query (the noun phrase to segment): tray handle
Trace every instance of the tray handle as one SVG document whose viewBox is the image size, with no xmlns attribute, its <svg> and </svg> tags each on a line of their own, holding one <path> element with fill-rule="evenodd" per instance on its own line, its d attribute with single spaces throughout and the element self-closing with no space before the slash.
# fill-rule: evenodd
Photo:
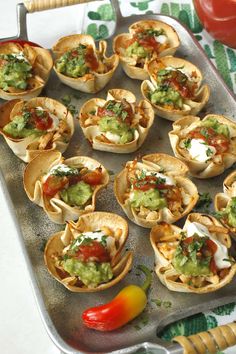
<svg viewBox="0 0 236 354">
<path fill-rule="evenodd" d="M 173 339 L 174 341 L 179 343 L 184 349 L 184 354 L 197 354 L 214 353 L 225 349 L 231 346 L 236 345 L 236 322 L 233 322 L 226 325 L 219 326 L 213 329 L 193 335 L 187 337 L 183 336 L 178 336 Z"/>
<path fill-rule="evenodd" d="M 24 4 L 28 11 L 30 13 L 47 10 L 61 7 L 73 5 L 78 4 L 87 3 L 95 0 L 24 0 Z"/>
</svg>

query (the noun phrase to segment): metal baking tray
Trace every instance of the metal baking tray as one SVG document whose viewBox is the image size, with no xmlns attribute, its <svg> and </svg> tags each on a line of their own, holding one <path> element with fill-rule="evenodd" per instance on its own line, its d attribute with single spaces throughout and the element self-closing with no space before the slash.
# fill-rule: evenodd
<svg viewBox="0 0 236 354">
<path fill-rule="evenodd" d="M 43 250 L 47 239 L 54 233 L 63 228 L 51 222 L 41 208 L 31 203 L 24 192 L 22 181 L 22 174 L 26 165 L 12 153 L 2 138 L 0 144 L 0 168 L 2 172 L 1 185 L 9 204 L 9 209 L 15 219 L 15 223 L 21 245 L 27 265 L 38 307 L 47 332 L 56 345 L 65 353 L 102 353 L 109 352 L 124 353 L 133 352 L 138 349 L 159 351 L 157 343 L 161 343 L 158 334 L 165 326 L 176 320 L 235 300 L 236 278 L 227 286 L 216 292 L 204 295 L 199 295 L 171 292 L 161 284 L 154 272 L 152 285 L 149 295 L 149 299 L 158 298 L 172 303 L 171 307 L 158 307 L 150 301 L 144 313 L 146 319 L 140 327 L 140 317 L 121 329 L 110 333 L 101 333 L 87 329 L 82 325 L 81 316 L 83 309 L 109 301 L 121 288 L 130 283 L 140 284 L 141 280 L 134 269 L 137 264 L 144 264 L 154 270 L 154 254 L 149 241 L 149 230 L 129 222 L 129 235 L 127 247 L 134 252 L 134 262 L 132 270 L 124 280 L 112 288 L 103 292 L 87 294 L 71 293 L 49 275 L 43 260 Z M 235 98 L 221 78 L 192 34 L 179 22 L 174 18 L 161 15 L 145 15 L 145 19 L 152 19 L 164 21 L 175 28 L 181 40 L 181 45 L 176 55 L 185 58 L 198 66 L 211 89 L 210 101 L 200 115 L 203 116 L 207 113 L 217 113 L 232 117 L 236 111 L 236 103 Z M 64 156 L 87 155 L 101 162 L 107 169 L 117 173 L 122 169 L 126 161 L 131 160 L 136 156 L 156 152 L 163 152 L 173 155 L 167 134 L 171 127 L 171 122 L 157 117 L 146 141 L 136 153 L 122 155 L 97 151 L 93 150 L 84 137 L 77 121 L 75 123 L 76 128 L 74 136 Z M 62 84 L 53 72 L 45 89 L 42 94 L 59 100 L 66 95 L 71 95 L 73 104 L 79 109 L 84 102 L 92 97 L 100 97 L 105 98 L 107 90 L 111 88 L 124 88 L 133 92 L 139 100 L 141 96 L 140 87 L 141 81 L 129 79 L 119 67 L 108 86 L 96 95 L 87 94 L 78 92 Z M 110 211 L 125 216 L 113 194 L 113 175 L 107 188 L 100 193 L 97 202 L 97 210 Z M 222 190 L 222 181 L 232 169 L 226 171 L 223 175 L 209 180 L 194 180 L 200 192 L 209 192 L 213 198 L 215 193 Z M 143 16 L 122 17 L 118 14 L 116 30 L 116 34 L 128 31 L 128 26 L 134 22 L 143 19 Z M 170 353 L 180 353 L 179 348 L 170 347 Z M 111 51 L 112 38 L 107 40 Z"/>
</svg>

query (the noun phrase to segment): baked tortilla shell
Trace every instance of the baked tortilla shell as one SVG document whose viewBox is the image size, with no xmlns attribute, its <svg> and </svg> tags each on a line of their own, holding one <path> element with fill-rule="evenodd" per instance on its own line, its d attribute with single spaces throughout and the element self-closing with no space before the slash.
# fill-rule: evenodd
<svg viewBox="0 0 236 354">
<path fill-rule="evenodd" d="M 32 47 L 26 44 L 24 47 L 16 43 L 5 43 L 0 46 L 0 54 L 9 54 L 14 53 L 23 52 L 33 68 L 33 72 L 32 77 L 27 80 L 29 86 L 26 90 L 18 89 L 11 89 L 12 92 L 4 90 L 0 88 L 0 98 L 6 100 L 19 99 L 23 99 L 27 100 L 39 96 L 42 90 L 46 84 L 53 66 L 53 61 L 51 55 L 49 51 L 43 48 L 37 47 Z"/>
<path fill-rule="evenodd" d="M 206 277 L 208 282 L 207 284 L 200 287 L 195 287 L 189 282 L 181 281 L 181 276 L 184 280 L 183 276 L 176 271 L 171 262 L 174 251 L 178 244 L 182 230 L 175 225 L 161 224 L 162 225 L 157 225 L 151 230 L 150 239 L 155 255 L 156 266 L 155 269 L 157 275 L 160 281 L 171 291 L 184 292 L 202 294 L 218 290 L 219 289 L 231 282 L 236 272 L 236 264 L 233 264 L 230 268 L 229 272 L 221 279 L 220 278 L 217 284 L 214 280 L 214 276 Z M 188 217 L 183 228 L 184 229 L 189 222 L 198 222 L 208 227 L 218 228 L 218 232 L 214 232 L 212 236 L 222 243 L 228 248 L 231 246 L 231 241 L 226 229 L 222 227 L 221 223 L 211 216 L 205 214 L 191 213 Z M 168 258 L 164 255 L 168 253 Z M 161 251 L 164 250 L 165 254 Z"/>
<path fill-rule="evenodd" d="M 116 214 L 104 212 L 94 212 L 81 216 L 77 223 L 70 222 L 66 225 L 65 230 L 57 233 L 52 236 L 47 243 L 44 253 L 44 257 L 45 263 L 51 275 L 68 289 L 73 292 L 95 292 L 104 290 L 109 288 L 121 281 L 127 274 L 131 267 L 133 257 L 132 252 L 123 253 L 122 251 L 128 236 L 128 224 L 123 218 Z M 58 272 L 55 265 L 54 256 L 62 255 L 62 250 L 74 239 L 72 229 L 78 230 L 80 232 L 95 231 L 104 226 L 108 226 L 110 230 L 112 230 L 115 238 L 117 247 L 115 255 L 112 257 L 111 262 L 114 278 L 108 282 L 101 284 L 95 288 L 91 288 L 84 286 L 78 286 L 75 284 L 76 278 L 75 276 L 69 276 L 63 279 Z M 120 235 L 115 233 L 118 228 L 122 231 Z"/>
<path fill-rule="evenodd" d="M 147 228 L 150 228 L 162 222 L 173 223 L 180 219 L 191 211 L 197 202 L 198 198 L 198 192 L 196 187 L 191 180 L 186 177 L 185 176 L 188 170 L 186 166 L 182 162 L 175 158 L 166 154 L 152 154 L 142 157 L 142 163 L 138 162 L 136 166 L 139 169 L 145 168 L 145 169 L 158 172 L 164 168 L 165 175 L 174 177 L 177 186 L 181 188 L 188 197 L 188 201 L 185 206 L 183 212 L 174 215 L 167 206 L 161 209 L 155 214 L 150 212 L 149 217 L 141 216 L 131 205 L 127 192 L 129 188 L 129 184 L 128 180 L 129 170 L 132 165 L 132 161 L 127 162 L 125 168 L 115 177 L 114 186 L 114 192 L 118 202 L 129 219 L 140 226 Z"/>
<path fill-rule="evenodd" d="M 164 29 L 168 39 L 169 46 L 159 53 L 154 52 L 152 58 L 159 57 L 163 57 L 168 55 L 174 55 L 180 44 L 179 38 L 174 28 L 164 22 L 152 20 L 143 20 L 133 23 L 129 28 L 129 33 L 123 33 L 116 36 L 113 41 L 113 51 L 119 55 L 120 60 L 122 67 L 128 77 L 133 78 L 133 79 L 144 80 L 148 79 L 147 64 L 150 59 L 146 59 L 145 63 L 143 68 L 136 66 L 137 62 L 137 58 L 125 56 L 126 41 L 131 39 L 137 28 L 142 28 L 147 29 L 151 27 L 157 30 Z"/>
<path fill-rule="evenodd" d="M 6 142 L 16 156 L 17 156 L 25 162 L 30 162 L 34 157 L 47 151 L 51 151 L 58 150 L 63 153 L 66 149 L 74 132 L 74 124 L 73 117 L 66 107 L 62 103 L 47 97 L 37 97 L 27 101 L 17 100 L 13 100 L 2 105 L 0 109 L 0 134 L 2 134 Z M 25 138 L 16 138 L 12 137 L 3 131 L 3 127 L 16 117 L 20 113 L 23 107 L 32 108 L 40 106 L 56 116 L 59 120 L 59 122 L 64 122 L 68 139 L 64 140 L 62 134 L 59 134 L 59 128 L 51 135 L 50 146 L 43 149 L 40 146 L 40 141 L 44 138 L 41 136 L 31 135 Z"/>
<path fill-rule="evenodd" d="M 225 116 L 213 114 L 209 114 L 202 119 L 203 122 L 209 118 L 215 118 L 221 123 L 227 125 L 230 131 L 231 137 L 230 149 L 228 152 L 224 153 L 218 157 L 215 161 L 211 159 L 205 162 L 201 162 L 191 159 L 188 153 L 184 149 L 180 147 L 180 141 L 191 131 L 197 127 L 201 124 L 201 118 L 193 116 L 188 116 L 180 119 L 176 121 L 173 125 L 173 130 L 169 132 L 169 137 L 172 148 L 175 155 L 177 157 L 180 159 L 188 166 L 190 174 L 195 177 L 202 179 L 210 178 L 221 174 L 228 168 L 232 166 L 236 161 L 236 123 Z"/>
<path fill-rule="evenodd" d="M 94 211 L 97 194 L 101 188 L 103 188 L 109 183 L 109 175 L 105 168 L 98 162 L 90 157 L 82 156 L 77 156 L 66 159 L 63 158 L 60 152 L 56 151 L 48 151 L 41 155 L 39 155 L 35 158 L 26 166 L 23 180 L 24 188 L 29 199 L 34 203 L 42 207 L 50 219 L 54 222 L 59 224 L 63 224 L 67 221 L 72 220 L 77 220 L 82 215 Z M 82 209 L 76 206 L 71 206 L 67 204 L 56 195 L 53 197 L 48 197 L 43 193 L 42 184 L 42 177 L 47 174 L 52 167 L 62 162 L 70 166 L 79 166 L 81 165 L 91 170 L 101 167 L 102 169 L 103 178 L 102 183 L 98 185 L 94 188 L 92 197 L 90 202 Z"/>
<path fill-rule="evenodd" d="M 61 73 L 57 70 L 55 64 L 53 68 L 57 75 L 60 81 L 68 86 L 80 91 L 88 93 L 95 93 L 99 91 L 104 88 L 111 79 L 119 63 L 119 57 L 115 54 L 110 57 L 106 56 L 107 45 L 107 41 L 100 41 L 98 51 L 96 48 L 94 40 L 90 35 L 79 34 L 75 35 L 66 36 L 62 38 L 53 46 L 52 50 L 56 59 L 57 59 L 66 52 L 76 47 L 80 44 L 92 46 L 96 55 L 109 67 L 108 71 L 104 73 L 100 73 L 93 71 L 81 77 L 75 78 L 67 76 Z"/>
<path fill-rule="evenodd" d="M 106 104 L 106 100 L 99 98 L 94 98 L 84 103 L 84 104 L 81 108 L 79 116 L 79 122 L 85 136 L 89 141 L 94 149 L 97 150 L 110 152 L 117 153 L 130 153 L 136 151 L 143 144 L 154 121 L 154 113 L 152 107 L 146 100 L 142 100 L 138 103 L 136 103 L 136 99 L 134 94 L 128 90 L 120 89 L 112 89 L 108 91 L 107 100 L 115 100 L 120 101 L 125 98 L 131 105 L 134 111 L 136 107 L 141 108 L 145 113 L 145 117 L 147 120 L 147 124 L 145 127 L 140 124 L 135 128 L 134 139 L 130 142 L 123 144 L 118 144 L 110 142 L 105 142 L 98 138 L 103 134 L 100 130 L 98 125 L 92 125 L 86 126 L 86 121 L 88 113 L 92 111 L 97 107 L 102 107 Z"/>
<path fill-rule="evenodd" d="M 143 97 L 151 103 L 153 107 L 156 114 L 161 117 L 171 121 L 175 121 L 180 118 L 187 115 L 195 115 L 200 112 L 209 100 L 210 92 L 209 86 L 205 84 L 201 86 L 202 80 L 202 73 L 196 66 L 189 62 L 181 58 L 171 57 L 173 56 L 168 56 L 160 59 L 156 59 L 149 62 L 148 67 L 148 72 L 150 77 L 150 81 L 148 80 L 143 81 L 141 85 L 141 90 Z M 183 99 L 183 108 L 181 109 L 163 107 L 162 105 L 155 104 L 150 102 L 149 95 L 149 91 L 156 87 L 156 81 L 155 79 L 158 68 L 164 68 L 167 67 L 180 68 L 184 67 L 184 72 L 190 77 L 192 72 L 196 72 L 196 83 L 197 87 L 194 95 L 194 99 Z"/>
</svg>

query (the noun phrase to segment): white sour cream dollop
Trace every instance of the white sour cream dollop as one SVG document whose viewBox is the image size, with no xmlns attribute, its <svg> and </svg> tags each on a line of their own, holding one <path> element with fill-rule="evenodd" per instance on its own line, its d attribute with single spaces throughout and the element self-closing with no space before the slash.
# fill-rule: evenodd
<svg viewBox="0 0 236 354">
<path fill-rule="evenodd" d="M 191 139 L 190 147 L 188 149 L 189 153 L 192 158 L 193 159 L 200 162 L 205 162 L 212 158 L 216 153 L 216 148 L 205 143 L 206 142 L 202 139 Z"/>
</svg>

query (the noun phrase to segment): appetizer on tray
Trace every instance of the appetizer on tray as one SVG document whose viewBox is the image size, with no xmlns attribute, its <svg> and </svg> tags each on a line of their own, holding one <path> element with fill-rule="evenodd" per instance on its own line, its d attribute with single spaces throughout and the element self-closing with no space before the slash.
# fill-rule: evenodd
<svg viewBox="0 0 236 354">
<path fill-rule="evenodd" d="M 180 44 L 180 41 L 178 36 L 174 29 L 169 25 L 163 22 L 154 20 L 143 20 L 132 24 L 129 28 L 129 33 L 122 33 L 115 37 L 113 43 L 113 49 L 115 53 L 119 55 L 121 64 L 126 74 L 132 78 L 142 80 L 148 79 L 147 65 L 150 60 L 157 57 L 161 57 L 169 55 L 174 55 Z"/>
<path fill-rule="evenodd" d="M 29 163 L 26 168 L 24 174 L 24 187 L 28 197 L 33 202 L 42 207 L 50 219 L 56 223 L 62 224 L 70 220 L 76 220 L 82 215 L 94 211 L 95 207 L 96 197 L 99 190 L 107 185 L 109 180 L 109 175 L 105 168 L 97 161 L 89 157 L 81 156 L 77 156 L 66 159 L 63 158 L 60 152 L 56 151 L 50 151 L 42 155 L 38 156 Z"/>
<path fill-rule="evenodd" d="M 48 79 L 53 65 L 53 60 L 48 50 L 26 44 L 22 44 L 11 42 L 0 44 L 0 98 L 8 100 L 19 98 L 22 99 L 29 99 L 37 96 L 40 94 Z"/>
<path fill-rule="evenodd" d="M 188 170 L 187 166 L 179 160 L 169 155 L 157 153 L 143 156 L 141 163 L 137 159 L 127 162 L 125 167 L 115 178 L 114 190 L 118 202 L 130 220 L 143 227 L 150 228 L 159 223 L 164 222 L 173 223 L 180 219 L 191 211 L 197 202 L 198 198 L 198 192 L 196 187 L 191 180 L 186 177 Z"/>
<path fill-rule="evenodd" d="M 47 151 L 58 150 L 63 153 L 66 149 L 74 132 L 74 124 L 72 115 L 64 105 L 57 101 L 47 97 L 36 97 L 38 98 L 33 98 L 28 101 L 18 100 L 13 100 L 3 104 L 0 108 L 0 134 L 2 134 L 7 143 L 14 153 L 16 155 L 25 162 L 31 161 L 34 157 Z"/>
<path fill-rule="evenodd" d="M 210 90 L 207 84 L 202 85 L 202 73 L 195 65 L 183 59 L 170 56 L 158 59 L 155 59 L 148 63 L 147 68 L 150 78 L 150 80 L 143 81 L 141 88 L 142 93 L 144 98 L 148 100 L 152 105 L 157 115 L 166 119 L 173 121 L 184 116 L 197 114 L 206 104 L 209 100 Z"/>
<path fill-rule="evenodd" d="M 107 43 L 104 41 L 99 41 L 99 49 L 97 49 L 94 40 L 90 35 L 77 34 L 63 37 L 53 46 L 52 50 L 55 57 L 54 69 L 59 79 L 65 84 L 77 90 L 89 93 L 95 93 L 101 90 L 111 79 L 118 65 L 119 61 L 118 55 L 114 54 L 110 57 L 106 56 Z"/>
<path fill-rule="evenodd" d="M 222 174 L 225 170 L 233 165 L 236 161 L 236 123 L 222 115 L 213 114 L 209 114 L 202 120 L 198 117 L 192 116 L 188 116 L 178 120 L 173 125 L 173 129 L 169 134 L 170 142 L 173 150 L 176 157 L 180 158 L 188 167 L 191 174 L 198 178 L 210 178 Z"/>
<path fill-rule="evenodd" d="M 220 193 L 216 194 L 214 202 L 214 204 L 216 211 L 216 216 L 219 221 L 226 227 L 228 228 L 232 236 L 235 237 L 236 235 L 236 170 L 226 177 L 223 183 L 223 187 L 224 193 Z"/>
<path fill-rule="evenodd" d="M 151 231 L 150 237 L 152 246 L 155 252 L 156 264 L 155 270 L 160 281 L 169 289 L 173 291 L 198 293 L 199 294 L 215 291 L 221 288 L 230 282 L 234 277 L 236 270 L 235 260 L 229 254 L 229 250 L 231 243 L 227 229 L 222 226 L 220 222 L 213 217 L 205 214 L 191 213 L 188 217 L 182 230 L 174 225 L 166 224 L 156 225 Z"/>
<path fill-rule="evenodd" d="M 143 143 L 147 136 L 148 132 L 154 121 L 154 113 L 152 107 L 146 100 L 142 100 L 138 103 L 136 103 L 136 98 L 134 94 L 129 91 L 122 89 L 112 89 L 108 91 L 107 99 L 97 98 L 90 99 L 82 106 L 79 117 L 80 125 L 86 138 L 88 139 L 94 149 L 97 150 L 107 151 L 117 153 L 129 153 L 137 150 Z"/>
<path fill-rule="evenodd" d="M 75 292 L 94 292 L 104 290 L 116 284 L 124 278 L 130 269 L 132 264 L 132 252 L 121 252 L 128 236 L 128 224 L 123 218 L 116 214 L 104 212 L 94 212 L 81 216 L 77 223 L 71 222 L 67 223 L 65 230 L 54 234 L 47 242 L 44 253 L 44 257 L 47 268 L 54 278 L 65 286 L 69 290 Z"/>
</svg>

